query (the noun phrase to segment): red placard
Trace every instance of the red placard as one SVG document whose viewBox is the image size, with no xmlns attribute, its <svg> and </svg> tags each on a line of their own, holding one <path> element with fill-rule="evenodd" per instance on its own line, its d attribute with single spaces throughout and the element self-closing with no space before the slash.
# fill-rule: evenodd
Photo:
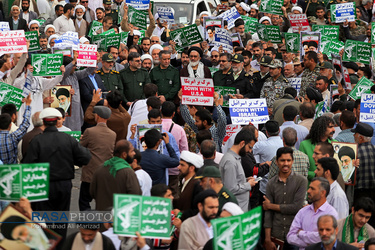
<svg viewBox="0 0 375 250">
<path fill-rule="evenodd" d="M 26 53 L 28 52 L 27 47 L 27 42 L 25 36 L 25 34 L 23 30 L 16 30 L 12 31 L 6 31 L 0 32 L 0 54 L 19 53 Z"/>
<path fill-rule="evenodd" d="M 182 95 L 182 104 L 196 105 L 211 106 L 213 105 L 214 95 L 214 87 L 213 80 L 205 78 L 199 79 L 195 78 L 181 77 Z"/>
<path fill-rule="evenodd" d="M 311 31 L 311 29 L 308 22 L 306 14 L 289 14 L 289 20 L 292 27 L 292 31 L 294 32 L 298 32 L 300 27 L 302 28 L 301 31 Z"/>
<path fill-rule="evenodd" d="M 90 67 L 96 67 L 97 61 L 97 45 L 87 44 L 79 44 L 78 47 L 78 53 L 77 66 Z"/>
</svg>

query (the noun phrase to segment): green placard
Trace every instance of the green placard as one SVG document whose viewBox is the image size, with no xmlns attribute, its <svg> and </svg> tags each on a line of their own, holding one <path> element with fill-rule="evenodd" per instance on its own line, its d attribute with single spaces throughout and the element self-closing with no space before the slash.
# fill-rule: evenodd
<svg viewBox="0 0 375 250">
<path fill-rule="evenodd" d="M 0 200 L 14 201 L 18 201 L 21 197 L 25 197 L 31 201 L 38 201 L 47 200 L 49 195 L 49 169 L 50 171 L 49 163 L 36 163 L 32 164 L 25 164 L 3 165 L 0 166 Z"/>
<path fill-rule="evenodd" d="M 38 20 L 39 26 L 40 27 L 47 21 L 43 19 L 36 19 L 37 22 Z"/>
<path fill-rule="evenodd" d="M 375 44 L 375 22 L 372 22 L 371 25 L 371 44 Z"/>
<path fill-rule="evenodd" d="M 353 40 L 346 40 L 345 45 L 343 59 L 343 61 L 347 61 L 360 62 L 365 64 L 369 64 L 369 60 L 371 56 L 371 43 L 362 42 Z"/>
<path fill-rule="evenodd" d="M 324 113 L 329 112 L 329 107 L 326 101 L 323 101 L 319 102 L 316 106 L 315 111 L 315 115 L 314 119 L 316 119 L 322 116 Z"/>
<path fill-rule="evenodd" d="M 298 53 L 300 49 L 300 34 L 298 33 L 285 33 L 285 40 L 286 48 L 287 52 L 294 53 Z"/>
<path fill-rule="evenodd" d="M 280 31 L 279 26 L 267 25 L 257 23 L 256 25 L 257 29 L 257 32 L 260 40 L 266 41 L 270 41 L 273 43 L 282 43 L 282 40 Z"/>
<path fill-rule="evenodd" d="M 70 135 L 78 141 L 76 142 L 80 142 L 81 135 L 81 131 L 62 131 L 65 133 Z"/>
<path fill-rule="evenodd" d="M 186 47 L 187 47 L 193 44 L 200 43 L 204 40 L 200 34 L 200 33 L 196 24 L 194 24 L 170 32 L 170 36 L 172 40 L 176 42 L 176 50 L 180 52 L 181 51 Z"/>
<path fill-rule="evenodd" d="M 367 94 L 365 93 L 371 94 L 371 90 L 369 89 L 375 84 L 363 76 L 349 94 L 349 98 L 350 97 L 355 100 L 360 99 L 362 94 Z"/>
<path fill-rule="evenodd" d="M 329 25 L 312 25 L 312 31 L 317 32 L 321 32 L 321 35 L 324 36 L 330 37 L 332 39 L 339 40 L 339 26 Z"/>
<path fill-rule="evenodd" d="M 257 32 L 256 25 L 258 23 L 258 19 L 256 18 L 246 16 L 242 15 L 241 14 L 241 18 L 244 20 L 245 24 L 245 30 L 246 34 L 248 32 L 255 33 Z"/>
<path fill-rule="evenodd" d="M 145 12 L 137 10 L 131 6 L 128 6 L 128 17 L 129 23 L 130 23 L 141 29 L 147 30 L 147 15 Z"/>
<path fill-rule="evenodd" d="M 91 25 L 91 27 L 89 31 L 88 36 L 89 37 L 91 38 L 92 37 L 94 32 L 95 32 L 101 28 L 103 27 L 102 23 L 98 22 L 99 21 L 94 20 Z"/>
<path fill-rule="evenodd" d="M 25 38 L 30 42 L 28 51 L 31 52 L 37 51 L 40 50 L 39 38 L 38 31 L 28 31 L 30 32 L 25 32 Z"/>
<path fill-rule="evenodd" d="M 92 43 L 97 45 L 98 46 L 97 48 L 98 50 L 107 51 L 107 49 L 110 45 L 111 46 L 119 47 L 120 39 L 121 35 L 119 34 L 114 34 L 104 35 L 100 34 L 98 35 L 94 35 L 92 38 Z"/>
<path fill-rule="evenodd" d="M 135 237 L 137 230 L 144 238 L 153 238 L 170 239 L 171 217 L 171 212 L 172 208 L 170 199 L 157 197 L 149 197 L 137 195 L 115 194 L 113 200 L 114 208 L 114 219 L 113 230 L 115 234 L 124 236 Z"/>
<path fill-rule="evenodd" d="M 31 63 L 34 69 L 33 74 L 33 76 L 53 76 L 62 75 L 60 68 L 62 66 L 63 60 L 63 55 L 61 54 L 32 54 L 31 61 Z"/>
<path fill-rule="evenodd" d="M 279 15 L 283 15 L 283 11 L 281 10 L 281 6 L 282 8 L 284 4 L 284 0 L 262 0 L 260 5 L 259 8 L 259 12 L 263 12 L 273 14 Z"/>
<path fill-rule="evenodd" d="M 129 32 L 121 32 L 120 35 L 120 43 L 127 44 L 127 40 Z M 138 41 L 139 46 L 141 44 L 141 40 L 145 37 L 145 34 L 146 30 L 137 30 L 140 31 L 141 35 L 141 36 Z"/>
<path fill-rule="evenodd" d="M 230 249 L 243 250 L 251 250 L 255 248 L 257 244 L 260 237 L 262 216 L 262 210 L 260 206 L 259 206 L 241 215 L 233 216 L 211 220 L 212 227 L 214 232 L 214 250 L 226 250 Z"/>
<path fill-rule="evenodd" d="M 331 53 L 334 54 L 338 55 L 340 51 L 344 46 L 344 43 L 340 41 L 336 40 L 330 40 L 324 47 L 322 53 L 327 55 L 328 59 L 332 60 L 331 59 Z"/>
<path fill-rule="evenodd" d="M 18 111 L 19 109 L 22 104 L 23 94 L 22 96 L 23 92 L 22 90 L 12 86 L 3 82 L 0 82 L 0 107 L 4 106 L 4 105 L 9 103 L 14 104 L 17 108 Z"/>
<path fill-rule="evenodd" d="M 99 35 L 103 35 L 104 36 L 116 34 L 115 29 L 110 29 L 102 33 L 98 34 Z"/>
<path fill-rule="evenodd" d="M 211 76 L 213 76 L 215 72 L 219 71 L 219 68 L 211 67 L 209 67 L 210 73 L 211 71 Z"/>
<path fill-rule="evenodd" d="M 234 87 L 216 86 L 214 87 L 214 91 L 218 93 L 220 95 L 224 96 L 228 96 L 229 94 L 234 95 L 236 94 L 236 88 Z M 224 98 L 224 101 L 222 107 L 229 107 L 229 98 Z"/>
</svg>

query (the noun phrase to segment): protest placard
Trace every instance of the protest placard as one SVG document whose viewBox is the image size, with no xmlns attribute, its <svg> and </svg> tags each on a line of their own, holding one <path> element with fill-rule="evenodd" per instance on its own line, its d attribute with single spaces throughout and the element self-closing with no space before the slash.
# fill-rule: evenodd
<svg viewBox="0 0 375 250">
<path fill-rule="evenodd" d="M 298 33 L 285 33 L 285 43 L 287 52 L 292 53 L 298 53 L 300 50 L 300 34 Z"/>
<path fill-rule="evenodd" d="M 287 78 L 287 79 L 291 85 L 291 87 L 295 88 L 297 90 L 297 94 L 298 96 L 301 86 L 301 78 L 297 78 L 299 77 L 295 78 Z"/>
<path fill-rule="evenodd" d="M 374 123 L 375 121 L 375 94 L 362 94 L 361 98 L 360 111 L 360 122 L 369 122 Z"/>
<path fill-rule="evenodd" d="M 292 32 L 306 31 L 311 31 L 311 30 L 306 14 L 289 14 L 289 20 L 292 27 Z"/>
<path fill-rule="evenodd" d="M 0 22 L 0 31 L 10 31 L 10 29 L 9 22 Z"/>
<path fill-rule="evenodd" d="M 176 44 L 176 51 L 181 52 L 184 48 L 189 46 L 193 44 L 200 43 L 204 40 L 200 34 L 200 33 L 196 24 L 194 24 L 170 32 L 171 41 L 172 39 Z"/>
<path fill-rule="evenodd" d="M 338 70 L 341 74 L 341 76 L 344 80 L 345 84 L 343 87 L 345 89 L 352 89 L 349 74 L 347 68 L 343 66 L 342 61 L 342 57 L 337 54 L 331 54 L 332 62 L 334 69 Z"/>
<path fill-rule="evenodd" d="M 315 110 L 315 115 L 314 119 L 318 119 L 317 118 L 322 116 L 324 113 L 329 112 L 329 107 L 327 101 L 325 100 L 326 101 L 322 101 L 317 104 Z"/>
<path fill-rule="evenodd" d="M 137 125 L 137 130 L 136 134 L 137 138 L 137 149 L 141 152 L 145 151 L 147 148 L 147 147 L 144 141 L 144 136 L 147 131 L 151 129 L 156 129 L 161 133 L 163 133 L 162 125 L 156 124 L 143 124 L 141 125 Z M 161 142 L 157 150 L 161 155 L 163 153 L 164 141 Z"/>
<path fill-rule="evenodd" d="M 78 47 L 78 51 L 77 66 L 90 67 L 96 67 L 97 63 L 97 45 L 87 44 L 79 44 Z"/>
<path fill-rule="evenodd" d="M 331 40 L 331 38 L 327 36 L 323 36 L 322 34 L 320 41 L 320 51 L 322 51 L 322 53 L 326 50 L 326 46 L 328 46 Z"/>
<path fill-rule="evenodd" d="M 236 8 L 237 7 L 232 7 L 232 8 L 217 16 L 223 18 L 223 20 L 227 20 L 228 24 L 228 30 L 233 28 L 234 27 L 234 23 L 237 19 L 241 17 L 241 16 L 238 12 Z"/>
<path fill-rule="evenodd" d="M 211 67 L 209 67 L 210 73 L 211 71 L 211 76 L 213 76 L 215 72 L 219 71 L 219 68 Z"/>
<path fill-rule="evenodd" d="M 62 75 L 60 68 L 62 66 L 63 60 L 63 55 L 61 54 L 32 54 L 31 57 L 31 65 L 34 67 L 33 76 L 51 76 Z"/>
<path fill-rule="evenodd" d="M 349 94 L 349 98 L 350 97 L 355 100 L 361 98 L 362 94 L 371 94 L 371 90 L 370 89 L 374 84 L 374 83 L 370 81 L 370 80 L 363 76 Z"/>
<path fill-rule="evenodd" d="M 223 140 L 223 144 L 225 144 L 231 136 L 238 132 L 242 129 L 241 125 L 237 125 L 229 124 L 230 125 L 226 125 L 226 134 Z"/>
<path fill-rule="evenodd" d="M 300 34 L 301 40 L 301 44 L 300 55 L 302 59 L 305 54 L 305 45 L 307 48 L 308 51 L 311 47 L 315 52 L 319 53 L 320 51 L 320 39 L 321 35 L 320 32 L 309 32 L 301 31 Z"/>
<path fill-rule="evenodd" d="M 36 19 L 34 20 L 38 21 L 39 25 L 40 28 L 46 21 L 45 19 Z"/>
<path fill-rule="evenodd" d="M 21 53 L 26 53 L 28 52 L 27 47 L 27 43 L 24 30 L 14 30 L 10 31 L 4 31 L 0 32 L 0 54 Z"/>
<path fill-rule="evenodd" d="M 90 39 L 93 35 L 94 33 L 95 32 L 103 27 L 103 24 L 101 22 L 94 20 L 91 25 L 91 27 L 89 31 L 88 36 Z"/>
<path fill-rule="evenodd" d="M 173 24 L 175 23 L 174 16 L 174 11 L 171 7 L 157 6 L 157 12 L 159 16 L 160 21 L 163 22 L 167 22 L 169 24 Z"/>
<path fill-rule="evenodd" d="M 261 124 L 267 122 L 269 119 L 268 110 L 266 100 L 267 99 L 261 98 L 259 99 L 229 99 L 229 106 L 232 124 L 236 124 L 245 125 L 249 124 L 250 122 L 254 124 Z"/>
<path fill-rule="evenodd" d="M 17 108 L 18 111 L 19 109 L 22 104 L 23 94 L 22 96 L 23 92 L 22 90 L 12 86 L 3 82 L 0 82 L 0 107 L 4 106 L 4 105 L 9 103 L 14 104 Z"/>
<path fill-rule="evenodd" d="M 120 35 L 120 43 L 127 44 L 127 40 L 129 32 L 121 32 Z M 141 34 L 141 35 L 138 41 L 138 45 L 140 45 L 142 40 L 145 36 L 145 32 L 147 31 L 144 30 L 138 30 Z"/>
<path fill-rule="evenodd" d="M 126 3 L 127 5 L 132 7 L 138 10 L 148 10 L 150 2 L 150 0 L 126 0 Z"/>
<path fill-rule="evenodd" d="M 341 60 L 345 61 L 360 62 L 366 64 L 370 63 L 369 62 L 369 58 L 371 58 L 371 51 L 372 53 L 371 47 L 371 43 L 364 42 L 353 40 L 349 40 L 348 38 L 345 43 L 343 59 Z"/>
<path fill-rule="evenodd" d="M 142 29 L 146 30 L 147 28 L 147 14 L 144 12 L 136 9 L 131 6 L 129 6 L 128 9 L 128 22 L 132 24 L 140 29 Z"/>
<path fill-rule="evenodd" d="M 342 23 L 346 21 L 351 22 L 355 21 L 356 19 L 356 6 L 355 2 L 346 2 L 348 3 L 334 4 L 330 5 L 331 21 L 333 23 Z"/>
<path fill-rule="evenodd" d="M 218 47 L 222 46 L 223 50 L 229 52 L 227 53 L 232 53 L 233 51 L 232 37 L 231 36 L 227 29 L 221 28 L 216 28 L 215 31 L 214 40 L 213 45 L 214 43 L 214 46 Z"/>
<path fill-rule="evenodd" d="M 244 47 L 242 41 L 242 40 L 239 33 L 232 33 L 232 35 L 231 35 L 233 47 L 237 46 Z"/>
<path fill-rule="evenodd" d="M 260 40 L 267 41 L 269 41 L 273 43 L 282 43 L 282 39 L 279 26 L 267 25 L 257 23 L 257 32 Z"/>
<path fill-rule="evenodd" d="M 316 32 L 320 32 L 322 36 L 326 36 L 332 39 L 339 40 L 339 26 L 329 25 L 312 25 L 312 31 Z"/>
<path fill-rule="evenodd" d="M 375 22 L 372 22 L 371 25 L 371 44 L 375 44 Z"/>
<path fill-rule="evenodd" d="M 64 131 L 64 133 L 68 134 L 77 140 L 77 142 L 80 142 L 81 135 L 81 131 Z"/>
<path fill-rule="evenodd" d="M 208 41 L 207 42 L 211 45 L 213 45 L 215 38 L 215 32 L 216 28 L 224 28 L 224 22 L 222 17 L 216 17 L 204 16 L 203 19 L 203 25 L 205 28 L 204 36 L 203 39 Z"/>
<path fill-rule="evenodd" d="M 331 101 L 330 100 L 331 105 L 332 105 L 335 99 L 339 97 L 338 86 L 339 85 L 332 85 L 334 84 L 330 85 Z"/>
<path fill-rule="evenodd" d="M 49 191 L 49 163 L 37 163 L 33 164 L 24 164 L 4 165 L 0 165 L 0 200 L 13 201 L 19 201 L 20 197 L 25 197 L 31 201 L 40 201 L 48 199 Z"/>
<path fill-rule="evenodd" d="M 236 88 L 234 87 L 219 86 L 215 86 L 213 90 L 219 94 L 219 96 L 222 95 L 224 100 L 222 107 L 229 107 L 229 98 L 230 100 L 229 94 L 234 95 L 236 94 Z"/>
<path fill-rule="evenodd" d="M 256 27 L 257 22 L 258 24 L 258 19 L 256 18 L 246 16 L 242 15 L 241 14 L 241 18 L 244 20 L 245 26 L 244 24 L 245 28 L 245 32 L 247 33 L 249 32 L 253 34 L 257 32 Z"/>
<path fill-rule="evenodd" d="M 38 31 L 28 31 L 30 32 L 25 32 L 25 37 L 29 42 L 29 52 L 32 52 L 40 50 L 39 37 Z"/>
<path fill-rule="evenodd" d="M 255 249 L 259 239 L 262 226 L 262 210 L 261 206 L 259 206 L 243 214 L 239 215 L 222 218 L 211 220 L 212 225 L 214 234 L 214 250 L 226 250 L 230 249 L 243 250 L 251 250 Z"/>
<path fill-rule="evenodd" d="M 182 104 L 195 105 L 212 106 L 214 99 L 214 85 L 212 79 L 204 78 L 198 79 L 200 78 L 195 78 L 181 77 L 182 97 Z"/>
<path fill-rule="evenodd" d="M 259 7 L 259 12 L 263 12 L 273 14 L 279 15 L 283 15 L 283 11 L 281 9 L 282 6 L 283 8 L 284 0 L 262 0 Z"/>
<path fill-rule="evenodd" d="M 79 42 L 78 33 L 76 32 L 69 31 L 65 33 L 58 38 L 55 39 L 55 42 L 54 47 L 57 48 L 72 48 L 75 50 L 77 50 Z"/>
<path fill-rule="evenodd" d="M 339 54 L 340 50 L 344 47 L 344 43 L 340 41 L 336 40 L 330 40 L 324 47 L 322 53 L 327 55 L 328 59 L 332 60 L 331 59 L 331 54 Z"/>
<path fill-rule="evenodd" d="M 121 38 L 121 34 L 117 34 L 113 33 L 114 34 L 103 35 L 104 33 L 103 34 L 95 35 L 92 38 L 92 43 L 96 45 L 97 45 L 97 50 L 106 51 L 109 46 L 112 46 L 119 47 L 120 40 Z"/>
<path fill-rule="evenodd" d="M 114 194 L 114 220 L 113 229 L 114 233 L 122 236 L 135 237 L 138 231 L 143 237 L 147 238 L 170 239 L 171 215 L 172 208 L 171 199 L 158 197 L 151 197 L 136 195 L 118 194 Z"/>
</svg>

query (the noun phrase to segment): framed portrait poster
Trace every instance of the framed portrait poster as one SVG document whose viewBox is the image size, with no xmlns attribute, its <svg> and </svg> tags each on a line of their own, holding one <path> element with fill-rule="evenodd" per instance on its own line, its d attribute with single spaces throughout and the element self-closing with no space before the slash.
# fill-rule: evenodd
<svg viewBox="0 0 375 250">
<path fill-rule="evenodd" d="M 53 101 L 54 102 L 50 103 L 50 107 L 55 108 L 62 108 L 65 112 L 65 116 L 70 118 L 71 114 L 71 110 L 72 96 L 70 93 L 72 86 L 70 85 L 56 85 L 55 87 L 51 89 L 51 91 L 50 96 L 53 97 Z"/>
<path fill-rule="evenodd" d="M 346 185 L 355 185 L 356 179 L 356 167 L 354 166 L 354 162 L 357 158 L 358 152 L 358 145 L 355 143 L 333 142 L 332 141 L 332 145 L 334 149 L 334 157 L 337 161 L 340 168 L 340 172 L 341 172 Z"/>
</svg>

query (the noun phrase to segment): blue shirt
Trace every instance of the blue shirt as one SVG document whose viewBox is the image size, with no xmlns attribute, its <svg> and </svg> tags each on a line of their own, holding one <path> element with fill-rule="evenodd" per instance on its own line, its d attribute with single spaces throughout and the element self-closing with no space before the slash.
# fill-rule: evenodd
<svg viewBox="0 0 375 250">
<path fill-rule="evenodd" d="M 298 149 L 300 144 L 305 138 L 308 135 L 309 131 L 306 127 L 296 124 L 292 121 L 285 121 L 280 128 L 280 134 L 279 134 L 282 139 L 282 133 L 285 128 L 289 127 L 293 128 L 297 131 L 297 135 L 298 139 L 295 145 L 295 148 Z"/>
<path fill-rule="evenodd" d="M 98 85 L 95 78 L 95 74 L 91 74 L 88 76 L 93 84 L 93 85 L 96 91 L 97 89 L 98 91 Z"/>
<path fill-rule="evenodd" d="M 332 250 L 336 250 L 337 246 L 337 240 L 336 240 L 334 245 L 332 249 Z M 325 250 L 324 244 L 322 242 L 321 244 L 321 249 L 324 250 Z"/>
</svg>

